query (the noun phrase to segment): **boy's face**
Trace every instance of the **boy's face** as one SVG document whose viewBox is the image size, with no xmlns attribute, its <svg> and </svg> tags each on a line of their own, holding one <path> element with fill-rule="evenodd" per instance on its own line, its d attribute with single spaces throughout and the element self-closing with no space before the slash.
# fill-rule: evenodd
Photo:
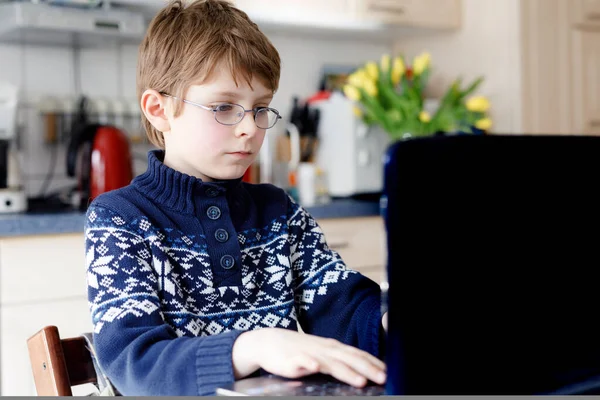
<svg viewBox="0 0 600 400">
<path fill-rule="evenodd" d="M 184 102 L 182 111 L 176 119 L 171 112 L 166 112 L 171 131 L 164 133 L 165 143 L 165 155 L 164 164 L 186 174 L 194 176 L 206 181 L 234 179 L 242 177 L 245 172 L 258 155 L 263 142 L 266 130 L 257 127 L 252 112 L 247 112 L 240 123 L 228 127 L 216 121 L 214 112 Z M 228 69 L 216 67 L 210 80 L 199 85 L 191 85 L 184 98 L 192 102 L 213 108 L 224 103 L 239 104 L 247 110 L 262 106 L 269 106 L 274 93 L 266 87 L 254 76 L 252 82 L 252 89 L 243 79 L 239 79 L 236 85 Z M 168 99 L 173 102 L 177 99 Z"/>
</svg>

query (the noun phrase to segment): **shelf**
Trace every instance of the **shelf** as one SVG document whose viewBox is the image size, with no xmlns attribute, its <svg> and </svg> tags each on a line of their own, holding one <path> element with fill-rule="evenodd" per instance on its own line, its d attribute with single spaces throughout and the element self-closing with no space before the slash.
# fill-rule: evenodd
<svg viewBox="0 0 600 400">
<path fill-rule="evenodd" d="M 83 47 L 87 48 L 96 47 L 107 47 L 112 45 L 131 44 L 139 44 L 141 40 L 142 36 L 126 37 L 117 37 L 110 35 L 86 33 L 82 32 L 59 32 L 49 29 L 18 28 L 8 29 L 4 29 L 0 27 L 0 43 L 15 44 L 26 44 L 44 46 L 50 46 Z"/>
<path fill-rule="evenodd" d="M 109 7 L 90 9 L 54 6 L 41 3 L 16 2 L 0 3 L 0 42 L 57 46 L 103 47 L 121 44 L 139 44 L 145 33 L 149 22 L 157 12 L 166 4 L 166 0 L 111 0 Z M 283 7 L 279 10 L 275 8 L 268 9 L 241 2 L 240 7 L 267 34 L 374 42 L 378 44 L 390 44 L 400 36 L 420 36 L 439 31 L 439 29 L 395 24 L 359 19 L 350 9 L 339 13 L 321 12 L 311 8 L 298 11 Z"/>
<path fill-rule="evenodd" d="M 326 20 L 304 19 L 300 18 L 290 19 L 279 18 L 271 16 L 266 16 L 250 12 L 247 14 L 261 29 L 266 34 L 274 34 L 290 36 L 302 35 L 304 37 L 316 37 L 355 40 L 363 40 L 392 41 L 389 28 L 380 23 L 330 19 Z"/>
<path fill-rule="evenodd" d="M 126 10 L 108 9 L 91 9 L 73 8 L 21 2 L 0 3 L 0 42 L 52 46 L 72 46 L 92 47 L 123 43 L 139 43 L 145 32 L 147 24 L 143 14 Z"/>
</svg>

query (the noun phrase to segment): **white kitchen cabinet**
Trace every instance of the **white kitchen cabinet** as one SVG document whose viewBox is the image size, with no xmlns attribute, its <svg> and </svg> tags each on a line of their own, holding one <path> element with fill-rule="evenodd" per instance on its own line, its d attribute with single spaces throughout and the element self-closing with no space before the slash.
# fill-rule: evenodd
<svg viewBox="0 0 600 400">
<path fill-rule="evenodd" d="M 63 337 L 74 336 L 92 330 L 91 318 L 88 310 L 83 233 L 58 235 L 0 238 L 0 396 L 36 396 L 26 343 L 26 339 L 46 325 L 56 325 Z"/>
<path fill-rule="evenodd" d="M 36 396 L 26 339 L 45 326 L 50 325 L 57 325 L 61 337 L 77 336 L 84 332 L 92 332 L 92 323 L 88 308 L 87 296 L 80 296 L 76 298 L 27 303 L 17 305 L 3 306 L 0 310 L 0 350 L 1 396 Z M 73 394 L 83 394 L 92 392 L 89 387 L 77 388 L 83 392 L 76 392 Z"/>
<path fill-rule="evenodd" d="M 394 34 L 387 26 L 379 21 L 370 21 L 359 18 L 356 12 L 356 0 L 330 0 L 326 1 L 312 0 L 235 0 L 236 6 L 247 13 L 250 18 L 268 35 L 289 35 L 318 38 L 373 40 L 378 43 L 392 42 Z"/>
<path fill-rule="evenodd" d="M 521 13 L 521 28 L 522 50 L 522 102 L 523 132 L 545 134 L 600 135 L 600 29 L 600 0 L 524 0 L 520 3 Z M 589 22 L 598 19 L 596 27 Z"/>
<path fill-rule="evenodd" d="M 573 53 L 572 61 L 573 97 L 573 106 L 575 131 L 590 135 L 600 135 L 600 31 L 590 30 L 577 30 L 573 32 L 573 41 L 572 45 Z"/>
<path fill-rule="evenodd" d="M 348 267 L 361 273 L 378 283 L 383 283 L 385 276 L 385 268 L 387 256 L 385 228 L 383 218 L 376 216 L 371 217 L 330 219 L 322 219 L 317 221 L 324 233 L 329 247 L 338 252 Z"/>
<path fill-rule="evenodd" d="M 428 28 L 445 29 L 450 29 L 459 28 L 461 23 L 461 0 L 353 0 L 357 2 L 356 9 L 359 17 L 366 20 L 382 22 L 388 24 Z"/>
<path fill-rule="evenodd" d="M 397 33 L 396 27 L 413 27 L 433 29 L 459 28 L 461 21 L 461 0 L 284 0 L 231 0 L 236 6 L 247 13 L 267 34 L 274 33 L 332 36 L 339 36 L 345 38 L 371 38 L 379 40 L 392 40 Z M 164 0 L 110 0 L 117 5 L 125 5 L 141 10 L 150 17 L 166 4 Z"/>
<path fill-rule="evenodd" d="M 86 293 L 86 275 L 84 241 L 83 233 L 47 236 L 29 236 L 0 239 L 0 266 L 1 270 L 0 291 L 0 305 L 7 305 L 39 302 L 77 297 Z"/>
<path fill-rule="evenodd" d="M 268 20 L 279 21 L 293 25 L 305 20 L 306 24 L 339 26 L 341 28 L 345 26 L 349 28 L 354 24 L 356 28 L 372 26 L 388 26 L 390 32 L 394 32 L 393 26 L 416 27 L 438 29 L 459 28 L 461 21 L 461 0 L 312 0 L 236 0 L 236 5 L 248 13 L 250 17 L 259 20 Z"/>
<path fill-rule="evenodd" d="M 573 21 L 576 25 L 586 27 L 600 27 L 600 0 L 570 0 L 570 6 L 572 7 L 573 17 Z"/>
<path fill-rule="evenodd" d="M 312 17 L 319 19 L 331 18 L 335 19 L 342 18 L 352 18 L 352 5 L 354 0 L 330 0 L 326 1 L 318 0 L 288 0 L 284 1 L 276 0 L 234 0 L 235 5 L 250 15 L 263 15 L 266 17 L 270 15 L 272 19 L 283 18 L 290 21 L 295 18 Z"/>
</svg>

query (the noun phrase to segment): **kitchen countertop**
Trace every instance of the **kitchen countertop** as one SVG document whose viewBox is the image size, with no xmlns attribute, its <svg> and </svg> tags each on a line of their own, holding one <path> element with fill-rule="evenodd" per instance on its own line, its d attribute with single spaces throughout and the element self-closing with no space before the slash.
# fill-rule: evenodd
<svg viewBox="0 0 600 400">
<path fill-rule="evenodd" d="M 0 215 L 0 238 L 5 237 L 27 236 L 32 235 L 48 235 L 83 232 L 85 213 L 74 211 L 65 211 L 53 213 L 38 213 L 12 214 Z M 362 201 L 350 199 L 336 199 L 327 204 L 307 207 L 308 212 L 316 219 L 343 218 L 364 217 L 380 215 L 379 203 L 374 201 Z"/>
</svg>

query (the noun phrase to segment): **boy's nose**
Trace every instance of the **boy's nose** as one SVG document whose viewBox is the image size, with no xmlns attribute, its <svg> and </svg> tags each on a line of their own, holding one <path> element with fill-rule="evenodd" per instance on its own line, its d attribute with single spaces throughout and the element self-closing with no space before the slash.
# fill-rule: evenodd
<svg viewBox="0 0 600 400">
<path fill-rule="evenodd" d="M 246 112 L 242 120 L 237 124 L 236 129 L 236 136 L 243 136 L 241 135 L 253 136 L 257 133 L 258 129 L 254 120 L 254 116 L 253 112 Z"/>
</svg>

